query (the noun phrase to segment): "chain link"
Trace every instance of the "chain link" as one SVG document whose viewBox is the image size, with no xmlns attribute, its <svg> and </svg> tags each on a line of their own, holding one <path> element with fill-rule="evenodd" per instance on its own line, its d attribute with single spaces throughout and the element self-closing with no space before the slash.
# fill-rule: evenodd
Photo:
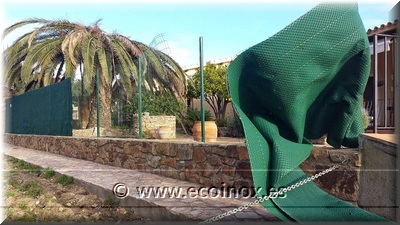
<svg viewBox="0 0 400 225">
<path fill-rule="evenodd" d="M 290 191 L 303 185 L 309 182 L 314 180 L 319 177 L 324 175 L 338 168 L 342 165 L 347 164 L 349 160 L 345 158 L 342 162 L 335 165 L 310 177 L 304 179 L 288 187 L 283 188 L 278 191 L 279 192 L 270 193 L 270 195 L 262 197 L 263 198 L 257 198 L 255 201 L 247 203 L 246 204 L 239 207 L 206 220 L 199 223 L 204 224 L 211 223 L 222 219 L 223 218 L 236 213 L 244 210 L 252 206 L 257 205 L 262 202 L 267 201 L 271 198 L 275 198 L 278 196 Z"/>
</svg>

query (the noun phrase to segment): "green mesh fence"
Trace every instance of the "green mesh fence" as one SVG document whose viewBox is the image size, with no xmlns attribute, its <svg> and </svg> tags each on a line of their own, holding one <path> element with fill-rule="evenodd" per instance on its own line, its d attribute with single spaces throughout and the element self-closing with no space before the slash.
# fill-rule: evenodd
<svg viewBox="0 0 400 225">
<path fill-rule="evenodd" d="M 24 134 L 51 135 L 66 136 L 72 136 L 72 104 L 71 83 L 71 79 L 69 78 L 59 83 L 54 84 L 47 87 L 31 91 L 19 96 L 6 99 L 6 124 L 5 133 Z"/>
<path fill-rule="evenodd" d="M 311 154 L 312 146 L 309 140 L 327 134 L 327 142 L 337 148 L 343 146 L 358 147 L 358 136 L 363 130 L 360 102 L 367 82 L 370 65 L 369 45 L 364 26 L 359 16 L 357 4 L 331 4 L 325 3 L 319 5 L 270 38 L 250 48 L 239 55 L 228 67 L 228 84 L 233 103 L 241 119 L 245 133 L 255 187 L 261 188 L 260 197 L 266 195 L 269 187 L 287 187 L 307 177 L 298 166 Z M 323 191 L 311 182 L 288 192 L 286 198 L 275 198 L 263 203 L 263 206 L 283 220 L 308 221 L 379 221 L 385 219 L 340 200 Z"/>
</svg>

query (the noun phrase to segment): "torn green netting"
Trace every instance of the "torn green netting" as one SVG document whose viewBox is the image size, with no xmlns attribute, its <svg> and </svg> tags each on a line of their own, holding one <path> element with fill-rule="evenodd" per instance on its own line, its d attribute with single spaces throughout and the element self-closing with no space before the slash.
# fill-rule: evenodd
<svg viewBox="0 0 400 225">
<path fill-rule="evenodd" d="M 337 149 L 341 146 L 354 147 L 358 146 L 358 136 L 363 130 L 360 102 L 366 85 L 370 68 L 369 44 L 364 27 L 359 15 L 357 4 L 322 3 L 273 36 L 241 53 L 228 67 L 228 85 L 233 103 L 241 119 L 244 129 L 255 187 L 262 187 L 259 196 L 264 196 L 270 187 L 279 188 L 293 184 L 306 176 L 298 166 L 309 156 L 312 146 L 308 139 L 316 139 L 327 133 L 327 142 Z M 311 182 L 287 193 L 287 198 L 275 198 L 263 203 L 263 206 L 283 220 L 308 221 L 379 221 L 385 219 L 347 203 L 324 192 Z"/>
</svg>

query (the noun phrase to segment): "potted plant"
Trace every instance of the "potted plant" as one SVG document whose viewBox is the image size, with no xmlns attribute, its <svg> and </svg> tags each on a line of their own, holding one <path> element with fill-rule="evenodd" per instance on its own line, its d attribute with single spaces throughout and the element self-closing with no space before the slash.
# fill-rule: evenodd
<svg viewBox="0 0 400 225">
<path fill-rule="evenodd" d="M 189 108 L 187 111 L 187 115 L 186 119 L 188 124 L 192 126 L 193 138 L 196 141 L 202 141 L 201 122 L 201 112 L 197 109 L 193 109 Z M 204 118 L 205 140 L 205 142 L 215 142 L 217 138 L 218 134 L 218 130 L 217 126 L 215 122 L 212 118 L 210 111 L 206 110 L 205 109 Z"/>
</svg>

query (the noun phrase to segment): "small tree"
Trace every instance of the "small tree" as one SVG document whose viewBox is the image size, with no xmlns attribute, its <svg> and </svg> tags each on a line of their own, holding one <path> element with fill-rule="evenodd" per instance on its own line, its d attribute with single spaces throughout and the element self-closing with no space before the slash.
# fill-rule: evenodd
<svg viewBox="0 0 400 225">
<path fill-rule="evenodd" d="M 143 84 L 143 88 L 154 92 L 160 90 L 171 92 L 178 99 L 183 99 L 185 88 L 185 74 L 178 64 L 169 56 L 160 51 L 116 33 L 107 33 L 99 27 L 100 19 L 90 26 L 64 20 L 28 19 L 15 23 L 3 31 L 4 37 L 26 25 L 39 25 L 31 31 L 21 35 L 16 41 L 3 52 L 3 62 L 4 66 L 3 75 L 6 87 L 15 96 L 31 90 L 44 87 L 61 81 L 66 78 L 80 75 L 81 87 L 82 94 L 80 95 L 74 91 L 75 96 L 86 96 L 90 99 L 80 109 L 83 114 L 80 119 L 85 121 L 84 128 L 96 127 L 97 117 L 100 117 L 100 126 L 104 128 L 111 127 L 112 82 L 118 79 L 128 97 L 133 93 L 137 92 L 139 59 L 141 57 Z M 98 85 L 100 101 L 101 113 L 97 116 L 96 85 L 96 79 L 98 73 L 99 81 Z"/>
<path fill-rule="evenodd" d="M 228 103 L 231 102 L 227 87 L 227 76 L 226 72 L 227 68 L 226 66 L 217 66 L 211 63 L 212 62 L 207 62 L 203 72 L 204 74 L 204 90 L 205 94 L 204 98 L 206 102 L 210 105 L 214 113 L 215 117 L 217 121 L 221 121 L 225 119 L 225 114 Z M 199 98 L 201 94 L 200 91 L 200 71 L 197 71 L 189 80 L 187 98 Z"/>
</svg>

